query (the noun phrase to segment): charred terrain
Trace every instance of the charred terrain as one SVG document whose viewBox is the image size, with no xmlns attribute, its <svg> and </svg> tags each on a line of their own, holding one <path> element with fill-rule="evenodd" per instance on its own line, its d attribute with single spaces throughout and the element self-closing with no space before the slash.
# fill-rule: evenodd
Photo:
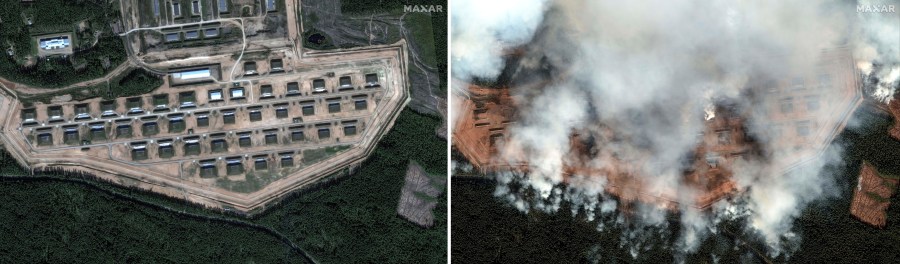
<svg viewBox="0 0 900 264">
<path fill-rule="evenodd" d="M 897 92 L 900 87 L 900 30 L 896 13 L 868 13 L 857 7 L 890 6 L 871 2 L 822 1 L 808 6 L 774 2 L 718 2 L 703 6 L 689 1 L 635 2 L 559 0 L 555 1 L 523 1 L 496 12 L 486 12 L 474 1 L 459 1 L 452 18 L 453 118 L 454 202 L 453 255 L 462 262 L 751 262 L 820 261 L 826 259 L 881 262 L 898 256 L 886 249 L 897 242 L 895 195 L 900 142 L 895 136 Z M 844 247 L 824 241 L 847 235 L 863 246 Z"/>
<path fill-rule="evenodd" d="M 895 242 L 900 240 L 900 198 L 897 193 L 897 177 L 900 173 L 900 141 L 892 135 L 898 124 L 898 116 L 889 111 L 888 105 L 871 102 L 862 105 L 853 113 L 854 127 L 844 129 L 835 139 L 830 147 L 845 149 L 840 159 L 845 163 L 825 166 L 824 172 L 838 179 L 835 186 L 841 192 L 813 203 L 802 211 L 795 223 L 797 236 L 803 237 L 790 256 L 768 256 L 768 246 L 755 233 L 744 228 L 747 220 L 720 221 L 715 227 L 719 231 L 704 240 L 695 253 L 677 254 L 669 246 L 678 243 L 673 234 L 679 233 L 683 215 L 675 207 L 666 214 L 667 227 L 653 231 L 666 235 L 649 238 L 629 237 L 632 232 L 628 219 L 591 218 L 590 213 L 569 201 L 563 201 L 556 212 L 533 211 L 523 214 L 502 197 L 496 197 L 498 188 L 507 188 L 507 183 L 495 180 L 489 170 L 519 169 L 527 171 L 526 165 L 512 166 L 481 161 L 497 161 L 487 155 L 471 155 L 463 149 L 472 145 L 456 144 L 453 159 L 460 164 L 473 163 L 473 167 L 457 165 L 452 182 L 454 218 L 452 252 L 455 262 L 519 262 L 523 263 L 554 262 L 630 262 L 663 263 L 683 260 L 687 262 L 706 262 L 710 261 L 762 263 L 798 261 L 811 262 L 836 261 L 889 262 L 900 256 L 893 250 Z M 636 255 L 621 239 L 642 239 L 641 254 Z M 507 89 L 473 88 L 474 93 L 502 93 Z M 503 102 L 504 94 L 481 106 L 490 109 L 503 109 L 491 103 Z M 485 132 L 479 141 L 489 147 L 496 138 Z M 669 201 L 651 198 L 642 201 L 666 205 Z M 459 137 L 472 137 L 472 131 L 458 131 Z M 535 195 L 522 184 L 520 193 Z M 733 195 L 736 190 L 729 188 L 725 195 Z M 618 201 L 620 193 L 611 192 Z M 558 188 L 568 188 L 563 182 Z M 495 118 L 484 118 L 488 120 L 504 120 Z M 607 227 L 598 230 L 598 225 Z"/>
</svg>

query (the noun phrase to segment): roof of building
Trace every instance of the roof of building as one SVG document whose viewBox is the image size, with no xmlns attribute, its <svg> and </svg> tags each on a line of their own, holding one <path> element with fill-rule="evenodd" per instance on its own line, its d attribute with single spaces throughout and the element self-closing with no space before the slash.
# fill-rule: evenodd
<svg viewBox="0 0 900 264">
<path fill-rule="evenodd" d="M 184 80 L 188 80 L 205 78 L 209 78 L 211 75 L 210 73 L 210 69 L 207 68 L 205 69 L 192 70 L 188 71 L 172 73 L 172 77 L 177 79 Z"/>
<path fill-rule="evenodd" d="M 192 13 L 195 14 L 199 14 L 200 12 L 200 5 L 199 1 L 193 1 L 192 4 Z"/>
<path fill-rule="evenodd" d="M 159 4 L 159 0 L 153 0 L 153 5 L 152 3 L 154 16 L 158 17 L 160 14 Z"/>
<path fill-rule="evenodd" d="M 65 48 L 69 46 L 71 44 L 69 39 L 68 36 L 60 36 L 62 37 L 57 37 L 45 39 L 40 39 L 39 44 L 40 48 L 45 50 L 50 49 L 56 49 Z"/>
<path fill-rule="evenodd" d="M 178 2 L 173 2 L 172 4 L 172 8 L 173 16 L 177 17 L 181 16 L 181 12 L 180 5 Z"/>
<path fill-rule="evenodd" d="M 204 36 L 209 37 L 217 36 L 218 34 L 218 28 L 208 28 L 204 30 Z"/>
<path fill-rule="evenodd" d="M 234 97 L 243 97 L 244 95 L 244 89 L 240 88 L 236 88 L 231 90 L 231 96 Z"/>
<path fill-rule="evenodd" d="M 173 33 L 167 33 L 165 36 L 165 38 L 167 42 L 176 41 L 180 40 L 180 32 L 177 32 Z"/>
<path fill-rule="evenodd" d="M 212 100 L 221 100 L 222 98 L 222 92 L 220 91 L 210 91 L 209 96 L 211 101 Z M 230 113 L 226 113 L 224 114 L 228 114 Z"/>
<path fill-rule="evenodd" d="M 199 38 L 199 32 L 195 30 L 191 31 L 186 31 L 185 34 L 185 38 L 188 39 L 194 39 Z"/>
</svg>

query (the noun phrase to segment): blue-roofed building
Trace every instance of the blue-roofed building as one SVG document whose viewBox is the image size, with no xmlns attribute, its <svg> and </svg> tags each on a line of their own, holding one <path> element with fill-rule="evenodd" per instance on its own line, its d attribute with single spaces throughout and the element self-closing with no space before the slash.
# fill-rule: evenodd
<svg viewBox="0 0 900 264">
<path fill-rule="evenodd" d="M 220 13 L 223 13 L 228 12 L 229 7 L 228 6 L 228 0 L 218 0 L 218 9 Z"/>
<path fill-rule="evenodd" d="M 177 2 L 173 2 L 172 4 L 172 8 L 173 16 L 176 17 L 180 17 L 181 15 L 181 7 L 179 3 Z"/>
<path fill-rule="evenodd" d="M 189 31 L 185 32 L 185 39 L 195 39 L 199 38 L 199 32 L 195 30 L 193 31 Z"/>
<path fill-rule="evenodd" d="M 172 77 L 176 79 L 185 80 L 199 79 L 204 78 L 208 78 L 211 76 L 210 69 L 206 68 L 204 69 L 195 70 L 180 72 L 172 73 Z"/>
<path fill-rule="evenodd" d="M 218 35 L 218 29 L 216 28 L 208 28 L 204 30 L 204 36 L 207 37 L 214 37 Z"/>
<path fill-rule="evenodd" d="M 44 50 L 61 49 L 69 47 L 71 44 L 68 36 L 62 36 L 60 37 L 51 38 L 45 39 L 41 39 L 39 42 L 39 47 Z"/>
<path fill-rule="evenodd" d="M 198 1 L 192 1 L 191 6 L 191 11 L 193 15 L 198 15 L 201 13 L 200 6 L 200 2 Z"/>
<path fill-rule="evenodd" d="M 160 15 L 159 0 L 153 0 L 153 9 L 154 15 L 155 17 L 159 17 Z"/>
<path fill-rule="evenodd" d="M 180 32 L 176 32 L 172 33 L 167 33 L 165 36 L 165 41 L 168 42 L 179 41 L 180 39 Z"/>
</svg>

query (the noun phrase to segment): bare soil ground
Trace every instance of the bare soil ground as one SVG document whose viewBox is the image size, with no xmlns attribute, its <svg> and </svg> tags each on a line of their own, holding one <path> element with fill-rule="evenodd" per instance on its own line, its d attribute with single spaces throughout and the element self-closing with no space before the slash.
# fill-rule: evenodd
<svg viewBox="0 0 900 264">
<path fill-rule="evenodd" d="M 889 198 L 893 196 L 897 189 L 898 184 L 898 180 L 885 178 L 881 177 L 874 167 L 869 164 L 864 162 L 860 172 L 858 185 L 855 188 L 850 210 L 852 215 L 861 221 L 874 226 L 883 228 L 886 224 L 886 210 L 890 204 Z"/>
<path fill-rule="evenodd" d="M 422 227 L 429 227 L 433 226 L 434 216 L 433 211 L 436 205 L 436 198 L 443 194 L 446 183 L 446 179 L 439 177 L 433 177 L 428 175 L 420 165 L 410 162 L 406 174 L 405 183 L 402 189 L 397 211 L 400 216 Z"/>
</svg>

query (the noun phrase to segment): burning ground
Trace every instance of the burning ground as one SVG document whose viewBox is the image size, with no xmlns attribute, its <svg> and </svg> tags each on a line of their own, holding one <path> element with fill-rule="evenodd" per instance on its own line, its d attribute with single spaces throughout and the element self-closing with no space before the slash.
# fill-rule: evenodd
<svg viewBox="0 0 900 264">
<path fill-rule="evenodd" d="M 769 256 L 789 257 L 802 239 L 795 233 L 794 220 L 814 201 L 841 195 L 840 179 L 826 167 L 843 165 L 845 148 L 832 140 L 849 122 L 851 129 L 860 124 L 849 117 L 861 99 L 855 93 L 862 89 L 875 102 L 889 102 L 897 87 L 899 37 L 895 14 L 857 14 L 854 2 L 734 2 L 718 1 L 699 6 L 689 1 L 615 3 L 603 1 L 520 1 L 491 10 L 459 0 L 453 3 L 452 71 L 454 79 L 508 88 L 517 111 L 503 124 L 503 139 L 486 143 L 496 149 L 492 164 L 526 164 L 526 169 L 495 170 L 498 185 L 493 194 L 521 211 L 557 212 L 567 204 L 573 215 L 584 214 L 588 221 L 598 220 L 598 229 L 623 228 L 620 246 L 629 248 L 634 258 L 647 249 L 647 241 L 656 236 L 674 237 L 665 247 L 684 254 L 694 253 L 708 238 L 722 231 L 715 227 L 724 220 L 743 223 L 741 231 L 763 240 Z M 711 149 L 718 143 L 706 140 L 710 120 L 725 112 L 718 109 L 729 109 L 745 121 L 738 130 L 758 145 L 758 150 L 727 156 L 712 150 L 698 156 L 698 147 Z M 686 178 L 698 159 L 709 168 L 725 164 L 738 195 L 701 209 L 691 205 L 706 193 Z M 622 199 L 618 178 L 637 183 L 638 191 L 673 201 L 666 206 Z M 453 85 L 460 99 L 475 96 L 466 85 Z M 671 206 L 677 208 L 678 220 L 668 222 Z M 453 117 L 466 118 L 467 112 L 456 112 Z"/>
</svg>

